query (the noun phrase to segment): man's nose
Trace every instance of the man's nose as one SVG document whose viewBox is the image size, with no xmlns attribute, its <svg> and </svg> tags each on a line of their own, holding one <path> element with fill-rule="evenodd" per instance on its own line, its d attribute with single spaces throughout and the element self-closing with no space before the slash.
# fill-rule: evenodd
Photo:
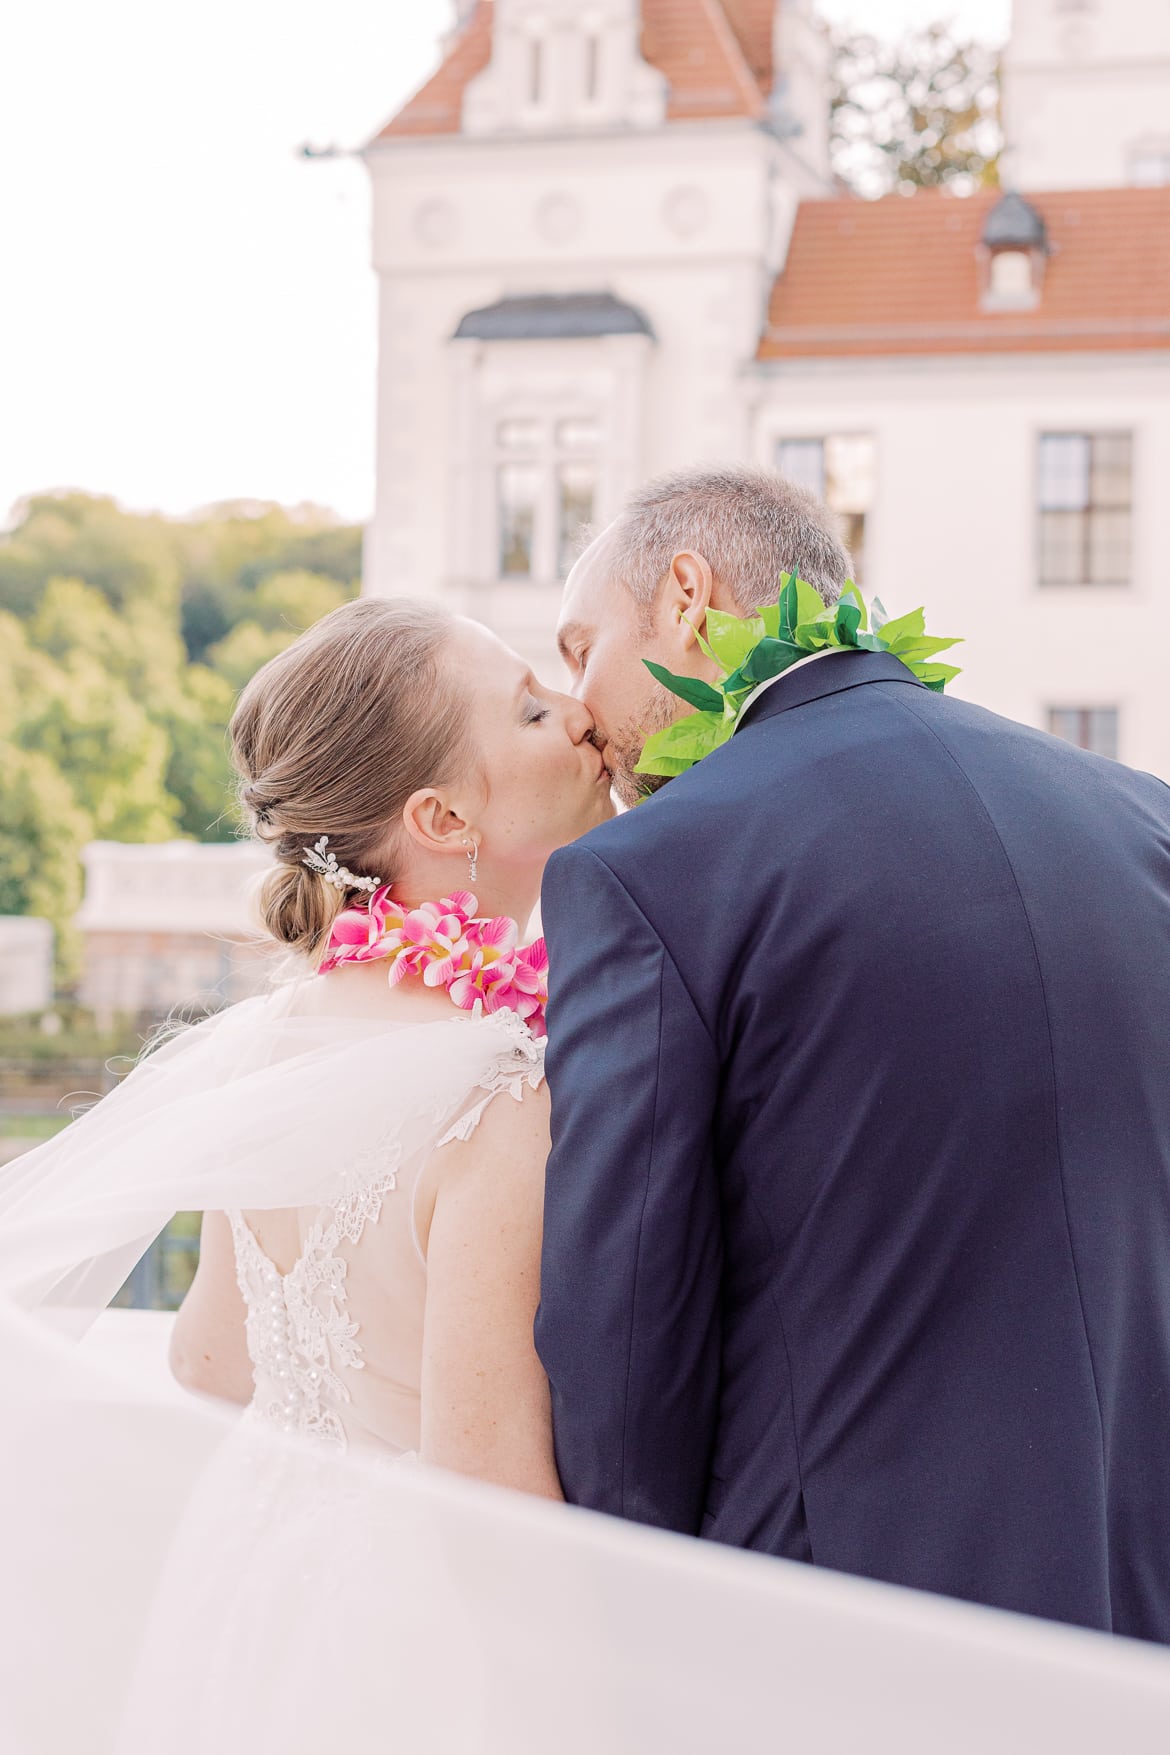
<svg viewBox="0 0 1170 1755">
<path fill-rule="evenodd" d="M 569 695 L 565 697 L 565 722 L 573 741 L 578 743 L 590 739 L 595 729 L 595 720 L 580 695 L 581 678 L 574 680 L 573 687 Z"/>
</svg>

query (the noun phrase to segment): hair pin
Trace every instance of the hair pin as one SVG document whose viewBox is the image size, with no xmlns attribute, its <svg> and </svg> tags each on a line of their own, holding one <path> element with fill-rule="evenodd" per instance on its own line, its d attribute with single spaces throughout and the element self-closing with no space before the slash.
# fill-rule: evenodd
<svg viewBox="0 0 1170 1755">
<path fill-rule="evenodd" d="M 354 889 L 372 893 L 381 886 L 381 878 L 358 876 L 339 864 L 335 854 L 327 851 L 329 836 L 323 835 L 314 845 L 303 849 L 303 864 L 322 876 L 324 880 L 339 891 Z"/>
</svg>

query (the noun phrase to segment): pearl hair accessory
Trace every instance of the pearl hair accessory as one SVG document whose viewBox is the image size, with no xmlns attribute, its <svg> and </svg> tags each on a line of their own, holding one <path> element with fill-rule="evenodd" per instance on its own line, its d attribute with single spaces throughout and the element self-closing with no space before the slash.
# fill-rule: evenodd
<svg viewBox="0 0 1170 1755">
<path fill-rule="evenodd" d="M 325 881 L 339 891 L 356 890 L 372 893 L 379 889 L 381 878 L 357 876 L 339 864 L 334 853 L 326 851 L 330 837 L 324 834 L 314 845 L 303 850 L 303 864 L 323 877 Z"/>
</svg>

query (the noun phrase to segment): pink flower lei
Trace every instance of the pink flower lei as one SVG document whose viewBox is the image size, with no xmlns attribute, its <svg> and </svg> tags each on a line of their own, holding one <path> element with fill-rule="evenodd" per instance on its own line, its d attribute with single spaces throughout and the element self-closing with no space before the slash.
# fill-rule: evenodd
<svg viewBox="0 0 1170 1755">
<path fill-rule="evenodd" d="M 446 988 L 455 1006 L 470 1012 L 480 1004 L 486 1014 L 509 1008 L 522 1018 L 536 1037 L 544 1037 L 548 963 L 545 941 L 540 937 L 527 947 L 517 948 L 518 926 L 512 918 L 476 919 L 477 897 L 463 890 L 408 911 L 391 898 L 389 885 L 377 888 L 364 903 L 345 909 L 335 921 L 320 972 L 324 974 L 345 963 L 389 960 L 389 983 L 393 987 L 410 975 L 421 974 L 425 985 Z"/>
</svg>

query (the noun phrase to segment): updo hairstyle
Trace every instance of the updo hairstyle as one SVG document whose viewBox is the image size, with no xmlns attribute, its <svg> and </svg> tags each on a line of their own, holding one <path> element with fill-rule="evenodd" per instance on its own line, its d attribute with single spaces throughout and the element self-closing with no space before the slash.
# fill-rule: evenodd
<svg viewBox="0 0 1170 1755">
<path fill-rule="evenodd" d="M 230 724 L 233 759 L 239 778 L 239 798 L 257 839 L 273 847 L 277 863 L 264 881 L 259 900 L 264 926 L 275 940 L 319 962 L 336 916 L 366 892 L 339 889 L 304 864 L 304 852 L 325 834 L 329 853 L 353 874 L 393 882 L 400 853 L 398 823 L 405 803 L 418 788 L 451 782 L 469 759 L 466 704 L 460 701 L 442 665 L 454 618 L 433 605 L 400 600 L 359 599 L 334 609 L 256 673 L 241 695 Z"/>
</svg>

